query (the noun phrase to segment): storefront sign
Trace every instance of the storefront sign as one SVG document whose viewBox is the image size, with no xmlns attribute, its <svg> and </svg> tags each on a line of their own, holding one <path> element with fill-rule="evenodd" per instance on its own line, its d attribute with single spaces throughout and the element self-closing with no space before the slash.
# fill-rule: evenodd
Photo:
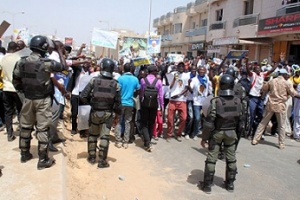
<svg viewBox="0 0 300 200">
<path fill-rule="evenodd" d="M 207 51 L 207 53 L 220 53 L 220 47 L 215 47 L 211 45 L 209 45 Z"/>
<path fill-rule="evenodd" d="M 295 31 L 300 30 L 300 13 L 298 13 L 296 14 L 286 15 L 278 17 L 263 19 L 259 21 L 258 32 L 259 35 L 273 33 L 278 33 L 291 31 Z"/>
<path fill-rule="evenodd" d="M 195 43 L 191 45 L 191 50 L 203 50 L 204 48 L 204 43 Z"/>
<path fill-rule="evenodd" d="M 237 44 L 239 43 L 239 39 L 236 37 L 223 37 L 225 38 L 221 38 L 215 39 L 213 41 L 213 46 L 228 45 L 233 44 Z"/>
<path fill-rule="evenodd" d="M 226 57 L 228 59 L 241 59 L 245 57 L 247 52 L 249 51 L 247 50 L 231 50 Z"/>
</svg>

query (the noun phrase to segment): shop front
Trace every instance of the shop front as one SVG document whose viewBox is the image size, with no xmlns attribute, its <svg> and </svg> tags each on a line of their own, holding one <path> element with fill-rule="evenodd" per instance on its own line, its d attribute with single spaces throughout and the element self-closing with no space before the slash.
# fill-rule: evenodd
<svg viewBox="0 0 300 200">
<path fill-rule="evenodd" d="M 296 63 L 300 64 L 300 33 L 299 35 L 300 27 L 300 13 L 296 13 L 294 14 L 284 15 L 282 16 L 263 19 L 259 21 L 258 32 L 258 36 L 267 36 L 272 38 L 273 44 L 273 48 L 272 57 L 275 62 L 286 60 L 291 64 Z"/>
<path fill-rule="evenodd" d="M 200 41 L 198 42 L 190 43 L 188 46 L 187 56 L 190 57 L 188 58 L 195 57 L 201 55 L 206 55 L 205 43 L 204 41 Z"/>
</svg>

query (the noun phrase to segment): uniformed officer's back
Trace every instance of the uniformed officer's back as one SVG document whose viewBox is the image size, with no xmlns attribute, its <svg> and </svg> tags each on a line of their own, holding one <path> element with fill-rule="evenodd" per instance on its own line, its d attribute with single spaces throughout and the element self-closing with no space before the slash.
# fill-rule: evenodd
<svg viewBox="0 0 300 200">
<path fill-rule="evenodd" d="M 205 162 L 204 179 L 203 181 L 202 190 L 207 193 L 211 193 L 211 189 L 215 172 L 215 167 L 218 157 L 222 143 L 224 144 L 224 150 L 226 157 L 226 167 L 225 186 L 228 191 L 233 191 L 234 187 L 233 182 L 234 182 L 237 171 L 235 154 L 237 137 L 236 129 L 240 126 L 240 119 L 242 115 L 242 107 L 241 100 L 235 95 L 233 90 L 234 86 L 234 78 L 228 74 L 224 74 L 220 79 L 220 89 L 218 94 L 219 96 L 211 100 L 211 105 L 208 110 L 207 117 L 204 119 L 201 145 L 205 148 L 205 143 L 209 142 L 208 143 L 208 148 L 209 152 L 207 158 Z"/>
</svg>

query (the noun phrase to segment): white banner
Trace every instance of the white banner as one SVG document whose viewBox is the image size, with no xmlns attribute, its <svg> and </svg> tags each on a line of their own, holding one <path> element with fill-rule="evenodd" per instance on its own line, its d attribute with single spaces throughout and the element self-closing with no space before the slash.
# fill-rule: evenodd
<svg viewBox="0 0 300 200">
<path fill-rule="evenodd" d="M 93 31 L 91 43 L 94 45 L 108 48 L 115 49 L 116 49 L 117 42 L 118 38 L 118 33 L 116 32 L 110 31 L 106 31 L 95 28 L 94 29 Z"/>
<path fill-rule="evenodd" d="M 13 40 L 15 41 L 19 40 L 23 40 L 26 45 L 28 44 L 31 38 L 30 37 L 29 30 L 26 28 L 22 28 L 20 29 L 14 29 L 13 32 Z"/>
</svg>

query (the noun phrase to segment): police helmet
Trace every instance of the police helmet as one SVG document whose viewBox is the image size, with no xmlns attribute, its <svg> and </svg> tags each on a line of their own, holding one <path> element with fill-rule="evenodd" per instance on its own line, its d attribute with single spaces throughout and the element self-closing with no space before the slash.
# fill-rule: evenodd
<svg viewBox="0 0 300 200">
<path fill-rule="evenodd" d="M 101 70 L 100 71 L 101 75 L 105 77 L 111 78 L 113 77 L 112 73 L 114 72 L 115 64 L 113 60 L 107 58 L 103 58 L 101 61 L 100 66 Z"/>
<path fill-rule="evenodd" d="M 34 51 L 36 51 L 46 53 L 48 50 L 49 45 L 48 40 L 46 36 L 38 35 L 36 36 L 34 36 L 31 40 L 29 45 L 31 50 Z"/>
<path fill-rule="evenodd" d="M 221 76 L 219 83 L 219 88 L 220 88 L 219 92 L 219 96 L 233 96 L 234 94 L 233 90 L 234 86 L 234 79 L 231 75 L 227 74 L 225 74 Z"/>
<path fill-rule="evenodd" d="M 227 69 L 225 73 L 226 74 L 231 75 L 234 79 L 236 76 L 236 70 L 235 72 L 234 68 L 231 67 Z"/>
</svg>

